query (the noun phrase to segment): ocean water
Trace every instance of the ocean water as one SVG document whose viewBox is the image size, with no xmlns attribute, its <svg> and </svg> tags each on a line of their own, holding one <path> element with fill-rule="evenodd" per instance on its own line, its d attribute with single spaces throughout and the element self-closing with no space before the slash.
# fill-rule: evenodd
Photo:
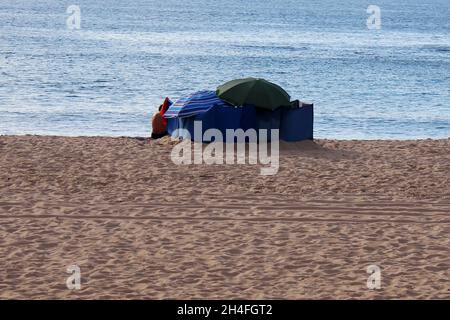
<svg viewBox="0 0 450 320">
<path fill-rule="evenodd" d="M 450 138 L 450 0 L 376 0 L 372 1 L 234 0 L 222 1 L 202 0 L 126 1 L 80 0 L 66 1 L 0 0 L 0 134 L 29 134 L 135 136 L 148 136 L 150 132 L 149 118 L 165 96 L 176 98 L 200 89 L 213 89 L 227 80 L 249 76 L 262 77 L 280 84 L 295 98 L 315 103 L 315 136 L 322 138 L 361 139 L 379 139 Z M 381 9 L 381 29 L 369 29 L 365 23 L 369 15 L 366 10 L 371 3 Z M 81 29 L 70 30 L 65 23 L 70 15 L 66 10 L 72 4 L 80 6 Z"/>
</svg>

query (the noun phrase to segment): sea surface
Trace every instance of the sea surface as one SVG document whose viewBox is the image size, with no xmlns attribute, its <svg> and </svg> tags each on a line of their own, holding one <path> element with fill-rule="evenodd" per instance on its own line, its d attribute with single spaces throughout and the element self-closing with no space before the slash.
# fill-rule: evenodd
<svg viewBox="0 0 450 320">
<path fill-rule="evenodd" d="M 202 0 L 127 1 L 79 0 L 60 1 L 54 0 L 0 0 L 0 134 L 148 136 L 150 132 L 149 118 L 166 96 L 176 99 L 197 90 L 215 88 L 227 80 L 249 76 L 262 77 L 282 85 L 294 98 L 315 103 L 315 136 L 321 138 L 358 139 L 450 138 L 450 0 L 374 0 L 368 1 L 304 0 L 230 0 L 224 1 Z M 371 14 L 366 11 L 370 4 L 380 7 L 380 29 L 367 28 L 367 20 Z M 66 11 L 71 4 L 80 7 L 80 29 L 69 29 L 67 19 L 74 14 Z"/>
</svg>

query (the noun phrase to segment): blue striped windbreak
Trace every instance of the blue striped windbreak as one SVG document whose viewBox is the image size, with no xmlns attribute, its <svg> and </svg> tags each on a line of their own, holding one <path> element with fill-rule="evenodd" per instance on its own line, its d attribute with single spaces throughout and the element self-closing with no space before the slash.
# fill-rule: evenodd
<svg viewBox="0 0 450 320">
<path fill-rule="evenodd" d="M 198 114 L 203 113 L 207 111 L 214 106 L 228 106 L 229 104 L 217 97 L 216 93 L 213 91 L 204 90 L 193 93 L 187 97 L 178 100 L 168 108 L 167 112 L 164 115 L 165 118 L 171 118 L 180 117 L 178 118 L 189 117 Z"/>
</svg>

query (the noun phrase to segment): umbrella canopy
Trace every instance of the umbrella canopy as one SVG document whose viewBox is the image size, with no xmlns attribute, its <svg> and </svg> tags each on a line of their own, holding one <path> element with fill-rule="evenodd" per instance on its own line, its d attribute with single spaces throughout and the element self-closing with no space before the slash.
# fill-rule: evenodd
<svg viewBox="0 0 450 320">
<path fill-rule="evenodd" d="M 254 106 L 270 110 L 274 110 L 282 106 L 290 106 L 290 96 L 284 89 L 279 86 L 264 79 L 252 78 L 247 78 L 243 79 L 238 79 L 230 81 L 218 87 L 216 92 L 218 97 L 234 105 L 241 106 L 246 105 L 254 105 Z"/>
<path fill-rule="evenodd" d="M 178 100 L 173 104 L 172 104 L 164 115 L 165 118 L 171 118 L 180 117 L 178 118 L 189 117 L 198 114 L 203 113 L 207 111 L 214 106 L 229 106 L 229 104 L 217 97 L 216 92 L 204 90 L 193 93 L 186 97 Z"/>
</svg>

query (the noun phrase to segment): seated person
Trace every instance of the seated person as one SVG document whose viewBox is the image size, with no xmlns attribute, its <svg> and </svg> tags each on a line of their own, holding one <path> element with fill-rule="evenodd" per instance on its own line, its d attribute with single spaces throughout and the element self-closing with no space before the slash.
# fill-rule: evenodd
<svg viewBox="0 0 450 320">
<path fill-rule="evenodd" d="M 152 132 L 151 137 L 154 139 L 158 139 L 166 135 L 167 135 L 167 119 L 164 118 L 164 115 L 167 110 L 172 103 L 168 97 L 167 96 L 163 104 L 159 106 L 159 111 L 153 115 L 152 120 Z"/>
</svg>

